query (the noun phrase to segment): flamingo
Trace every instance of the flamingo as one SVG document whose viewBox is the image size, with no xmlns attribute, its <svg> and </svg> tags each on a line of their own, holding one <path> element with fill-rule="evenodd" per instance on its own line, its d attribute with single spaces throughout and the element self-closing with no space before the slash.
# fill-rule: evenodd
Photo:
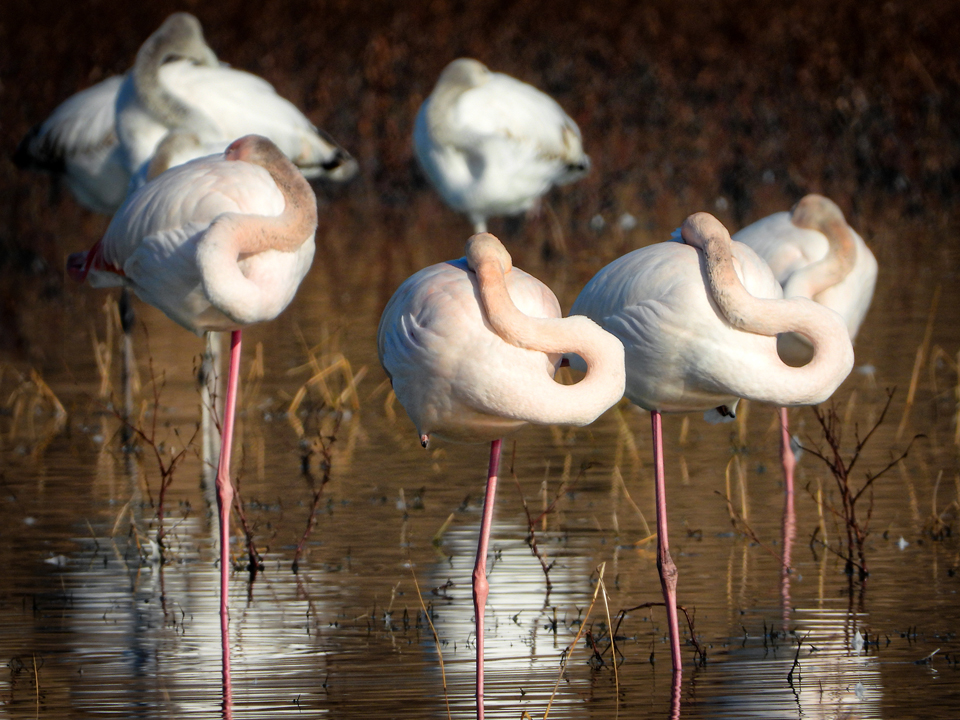
<svg viewBox="0 0 960 720">
<path fill-rule="evenodd" d="M 62 179 L 80 204 L 93 211 L 111 215 L 123 203 L 131 175 L 126 168 L 114 128 L 116 100 L 123 76 L 113 76 L 75 94 L 59 105 L 47 119 L 31 128 L 16 149 L 12 160 L 19 168 L 45 172 Z"/>
<path fill-rule="evenodd" d="M 876 259 L 859 234 L 848 225 L 840 208 L 832 201 L 822 195 L 810 194 L 800 200 L 791 211 L 773 214 L 744 228 L 733 236 L 734 240 L 748 245 L 768 264 L 787 297 L 799 296 L 811 299 L 837 312 L 844 319 L 850 338 L 854 340 L 871 302 L 876 282 L 878 268 Z M 778 337 L 778 352 L 785 362 L 794 366 L 800 366 L 810 361 L 813 353 L 810 344 L 801 334 L 786 333 Z M 795 460 L 790 441 L 787 409 L 780 408 L 781 450 L 788 507 L 793 505 Z"/>
<path fill-rule="evenodd" d="M 584 317 L 562 318 L 557 298 L 544 284 L 514 266 L 508 252 L 496 237 L 483 232 L 468 239 L 465 258 L 429 266 L 407 279 L 397 290 L 383 312 L 378 331 L 378 354 L 395 392 L 416 427 L 420 443 L 427 448 L 434 437 L 463 442 L 491 442 L 491 451 L 477 556 L 473 576 L 473 594 L 476 623 L 477 715 L 483 719 L 483 680 L 484 610 L 489 587 L 486 577 L 486 560 L 493 512 L 502 437 L 528 423 L 587 425 L 622 397 L 624 386 L 624 349 L 620 341 Z M 585 361 L 586 375 L 577 385 L 563 386 L 552 379 L 564 352 L 577 352 Z"/>
<path fill-rule="evenodd" d="M 127 170 L 134 176 L 150 161 L 158 146 L 171 131 L 185 132 L 198 138 L 191 158 L 222 150 L 237 136 L 253 133 L 269 137 L 308 178 L 323 178 L 338 182 L 352 178 L 357 172 L 357 162 L 328 135 L 314 126 L 294 105 L 277 94 L 273 86 L 258 76 L 220 65 L 214 53 L 205 43 L 200 22 L 188 13 L 179 12 L 171 15 L 141 46 L 134 65 L 121 86 L 117 100 L 117 134 L 124 150 Z M 179 148 L 179 161 L 188 156 L 184 145 Z M 153 167 L 152 175 L 164 169 Z"/>
<path fill-rule="evenodd" d="M 230 699 L 229 617 L 228 612 L 229 520 L 233 494 L 229 471 L 238 382 L 242 326 L 273 319 L 289 304 L 313 260 L 317 219 L 316 198 L 306 180 L 273 142 L 263 137 L 252 135 L 235 140 L 223 153 L 190 161 L 165 173 L 130 196 L 112 220 L 103 238 L 89 251 L 70 255 L 67 272 L 78 281 L 88 279 L 94 287 L 124 285 L 191 332 L 231 331 L 231 349 L 221 451 L 216 481 L 220 523 L 221 633 L 225 707 Z"/>
<path fill-rule="evenodd" d="M 607 265 L 587 284 L 574 303 L 570 314 L 587 316 L 622 340 L 626 351 L 626 398 L 650 412 L 653 436 L 657 522 L 658 566 L 667 615 L 674 675 L 682 673 L 676 600 L 677 568 L 669 553 L 662 442 L 662 412 L 718 410 L 720 415 L 729 414 L 740 397 L 785 405 L 804 405 L 822 402 L 832 394 L 853 367 L 853 349 L 843 321 L 835 312 L 805 298 L 782 299 L 782 291 L 769 267 L 747 246 L 732 241 L 725 227 L 708 213 L 698 213 L 686 218 L 676 242 L 659 243 L 636 250 Z M 813 358 L 806 366 L 797 368 L 784 364 L 777 353 L 777 334 L 796 331 L 812 342 Z M 581 364 L 579 358 L 570 357 L 574 368 Z"/>
<path fill-rule="evenodd" d="M 452 61 L 442 72 L 435 87 L 418 112 L 413 136 L 416 156 L 423 170 L 447 204 L 468 216 L 477 233 L 486 231 L 486 221 L 490 216 L 514 215 L 531 209 L 552 186 L 570 183 L 585 175 L 591 163 L 584 152 L 579 128 L 552 98 L 533 87 L 505 74 L 492 72 L 483 64 L 473 59 L 462 58 Z"/>
</svg>

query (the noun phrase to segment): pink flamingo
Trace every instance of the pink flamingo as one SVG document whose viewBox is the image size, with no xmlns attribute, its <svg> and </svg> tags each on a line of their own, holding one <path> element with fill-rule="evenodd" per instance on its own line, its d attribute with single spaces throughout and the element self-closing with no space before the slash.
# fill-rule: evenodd
<svg viewBox="0 0 960 720">
<path fill-rule="evenodd" d="M 861 237 L 847 224 L 840 208 L 828 198 L 815 194 L 809 194 L 800 200 L 790 212 L 776 213 L 751 224 L 734 235 L 733 239 L 749 246 L 768 264 L 777 280 L 783 287 L 785 297 L 803 297 L 811 299 L 837 312 L 845 321 L 851 340 L 855 338 L 871 302 L 876 282 L 878 268 L 876 259 Z M 801 366 L 810 361 L 813 353 L 809 342 L 801 335 L 787 333 L 778 337 L 778 353 L 791 366 Z M 791 448 L 786 407 L 781 409 L 781 449 L 788 507 L 793 505 L 795 457 Z"/>
<path fill-rule="evenodd" d="M 622 397 L 624 386 L 624 351 L 621 342 L 584 317 L 562 318 L 556 297 L 543 283 L 513 266 L 509 253 L 495 236 L 483 232 L 468 239 L 465 258 L 427 267 L 404 281 L 383 311 L 378 333 L 379 357 L 397 396 L 416 427 L 421 444 L 426 448 L 433 437 L 464 442 L 491 442 L 490 461 L 473 585 L 476 628 L 477 676 L 476 698 L 478 719 L 483 719 L 483 663 L 484 611 L 488 590 L 486 560 L 492 519 L 502 437 L 529 423 L 587 425 Z M 576 352 L 585 360 L 586 376 L 574 386 L 560 385 L 552 379 L 564 352 Z"/>
<path fill-rule="evenodd" d="M 88 278 L 94 287 L 122 285 L 130 288 L 143 300 L 159 308 L 174 321 L 197 334 L 212 331 L 231 331 L 231 351 L 221 450 L 216 482 L 220 522 L 221 626 L 223 674 L 226 708 L 230 699 L 229 617 L 228 613 L 229 521 L 233 495 L 229 469 L 237 392 L 242 326 L 275 318 L 290 302 L 312 262 L 317 218 L 316 199 L 306 179 L 270 140 L 251 134 L 235 141 L 221 154 L 201 158 L 169 170 L 131 195 L 115 216 L 102 239 L 89 252 L 75 253 L 68 260 L 68 273 L 79 282 Z"/>
<path fill-rule="evenodd" d="M 690 216 L 681 227 L 679 242 L 660 243 L 636 250 L 607 265 L 588 283 L 575 302 L 570 313 L 586 315 L 622 340 L 626 351 L 626 398 L 651 412 L 654 451 L 659 573 L 666 607 L 674 674 L 682 673 L 676 598 L 677 568 L 669 554 L 663 461 L 661 412 L 717 410 L 720 415 L 729 415 L 740 397 L 784 405 L 816 404 L 830 396 L 852 369 L 853 350 L 843 321 L 835 312 L 804 298 L 781 299 L 781 289 L 768 266 L 747 246 L 732 241 L 728 232 L 716 218 L 703 212 Z M 796 331 L 810 340 L 814 358 L 803 368 L 788 367 L 777 355 L 777 334 Z"/>
</svg>

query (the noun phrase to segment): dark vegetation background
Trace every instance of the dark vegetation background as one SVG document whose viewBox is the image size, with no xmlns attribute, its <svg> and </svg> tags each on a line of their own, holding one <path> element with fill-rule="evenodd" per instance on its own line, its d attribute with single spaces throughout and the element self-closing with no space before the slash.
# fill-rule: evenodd
<svg viewBox="0 0 960 720">
<path fill-rule="evenodd" d="M 532 0 L 460 2 L 267 1 L 165 2 L 6 0 L 0 4 L 0 351 L 30 355 L 24 325 L 30 322 L 29 304 L 63 293 L 65 253 L 91 245 L 108 221 L 78 208 L 66 192 L 58 198 L 47 179 L 18 172 L 9 159 L 21 136 L 71 94 L 131 65 L 139 45 L 173 10 L 189 10 L 201 19 L 208 42 L 224 61 L 264 77 L 358 158 L 362 176 L 342 190 L 321 192 L 321 202 L 332 199 L 328 225 L 387 226 L 410 235 L 424 232 L 424 216 L 441 217 L 466 237 L 468 225 L 443 207 L 415 166 L 410 139 L 415 113 L 444 65 L 458 56 L 471 56 L 551 93 L 580 125 L 595 168 L 586 179 L 552 197 L 572 257 L 617 253 L 662 236 L 692 211 L 708 209 L 734 230 L 770 212 L 787 208 L 807 191 L 819 191 L 834 198 L 866 237 L 883 224 L 919 222 L 941 228 L 944 243 L 957 246 L 957 195 L 960 183 L 960 6 L 953 0 L 871 2 L 840 0 L 774 3 L 754 0 L 569 3 Z M 639 220 L 640 236 L 603 241 L 588 221 L 600 212 L 610 222 L 627 211 Z M 908 236 L 894 256 L 910 255 Z"/>
</svg>

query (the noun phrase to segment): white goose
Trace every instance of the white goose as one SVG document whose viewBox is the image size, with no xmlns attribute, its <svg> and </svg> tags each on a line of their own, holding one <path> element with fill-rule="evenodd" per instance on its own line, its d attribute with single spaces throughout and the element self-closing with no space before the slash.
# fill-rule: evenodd
<svg viewBox="0 0 960 720">
<path fill-rule="evenodd" d="M 319 130 L 291 103 L 277 94 L 272 85 L 255 75 L 219 65 L 213 52 L 205 43 L 199 20 L 186 13 L 173 13 L 140 48 L 133 70 L 126 76 L 117 100 L 117 134 L 124 150 L 127 170 L 132 174 L 156 174 L 164 168 L 156 163 L 151 171 L 143 170 L 169 132 L 182 133 L 195 139 L 193 153 L 187 152 L 188 143 L 179 144 L 176 156 L 178 162 L 221 151 L 238 136 L 257 134 L 270 138 L 306 177 L 345 181 L 356 175 L 357 165 L 354 159 L 325 133 Z"/>
<path fill-rule="evenodd" d="M 80 204 L 96 212 L 111 214 L 121 205 L 126 195 L 130 174 L 126 169 L 114 129 L 116 99 L 123 77 L 113 76 L 72 96 L 57 107 L 47 120 L 32 127 L 20 143 L 13 157 L 14 163 L 20 168 L 50 173 L 64 182 Z"/>
<path fill-rule="evenodd" d="M 530 209 L 552 187 L 577 180 L 588 171 L 590 162 L 583 150 L 579 128 L 552 98 L 533 87 L 505 74 L 491 72 L 484 64 L 472 59 L 462 58 L 452 62 L 443 70 L 433 91 L 420 107 L 414 130 L 415 153 L 421 166 L 443 199 L 454 209 L 467 215 L 478 233 L 486 231 L 486 221 L 490 216 L 513 215 Z"/>
</svg>

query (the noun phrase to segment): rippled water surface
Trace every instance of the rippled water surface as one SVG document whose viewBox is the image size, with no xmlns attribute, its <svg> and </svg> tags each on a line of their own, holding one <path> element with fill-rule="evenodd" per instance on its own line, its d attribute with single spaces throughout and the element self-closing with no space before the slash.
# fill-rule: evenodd
<svg viewBox="0 0 960 720">
<path fill-rule="evenodd" d="M 231 615 L 236 716 L 439 716 L 471 713 L 473 681 L 471 576 L 487 450 L 479 446 L 446 446 L 424 452 L 400 407 L 386 409 L 387 389 L 374 350 L 375 303 L 339 323 L 329 308 L 333 291 L 319 262 L 292 308 L 277 322 L 248 332 L 244 374 L 261 351 L 265 376 L 244 386 L 238 465 L 245 520 L 265 568 L 251 580 L 242 535 L 235 535 Z M 683 717 L 922 717 L 918 694 L 950 716 L 957 706 L 958 552 L 952 535 L 935 541 L 930 532 L 934 506 L 952 528 L 957 496 L 952 395 L 934 396 L 932 383 L 949 392 L 956 377 L 935 364 L 924 376 L 903 438 L 894 437 L 904 406 L 902 390 L 860 459 L 862 470 L 877 472 L 917 432 L 925 432 L 906 460 L 876 482 L 867 548 L 870 577 L 853 583 L 836 554 L 843 531 L 828 505 L 837 503 L 834 481 L 821 462 L 807 453 L 801 460 L 793 573 L 785 584 L 780 572 L 782 502 L 774 408 L 753 404 L 732 425 L 708 426 L 696 417 L 666 419 L 671 538 L 680 572 L 679 598 L 690 614 L 707 661 L 697 666 L 692 645 L 684 646 Z M 66 298 L 35 311 L 73 331 L 45 344 L 44 380 L 68 412 L 59 425 L 47 401 L 8 370 L 3 389 L 28 399 L 25 410 L 3 415 L 2 540 L 6 566 L 0 610 L 1 696 L 10 716 L 209 716 L 219 710 L 218 592 L 213 532 L 200 480 L 199 440 L 193 438 L 164 495 L 164 551 L 156 546 L 160 476 L 157 453 L 146 443 L 124 455 L 109 395 L 100 398 L 92 342 L 105 336 L 104 293 L 68 287 Z M 587 430 L 526 429 L 505 445 L 508 458 L 497 509 L 488 624 L 488 701 L 491 717 L 542 713 L 556 685 L 552 716 L 613 715 L 618 707 L 632 717 L 664 717 L 670 710 L 669 656 L 660 608 L 619 611 L 660 600 L 653 543 L 646 542 L 653 516 L 648 415 L 622 404 Z M 141 383 L 141 427 L 156 434 L 160 463 L 168 464 L 195 432 L 200 403 L 191 367 L 203 344 L 139 305 L 144 324 L 136 335 Z M 877 420 L 888 387 L 908 384 L 929 298 L 917 287 L 915 319 L 882 322 L 896 311 L 897 269 L 887 267 L 857 349 L 858 367 L 835 398 L 849 452 L 855 423 L 864 429 Z M 343 355 L 357 378 L 358 411 L 348 399 L 335 414 L 314 385 L 293 420 L 285 410 L 309 377 L 307 345 L 325 367 Z M 934 326 L 935 346 L 957 348 L 956 290 L 944 285 Z M 824 445 L 811 410 L 791 413 L 802 442 Z M 619 665 L 615 676 L 608 652 L 591 660 L 593 644 L 606 651 L 607 611 L 618 628 Z M 295 574 L 291 567 L 328 461 L 330 470 Z M 535 525 L 536 546 L 549 568 L 550 588 L 529 543 L 525 500 L 532 517 L 553 506 Z M 826 548 L 810 541 L 818 527 L 817 489 L 827 497 Z M 729 471 L 732 503 L 747 519 L 734 530 L 724 498 Z M 601 565 L 608 596 L 589 611 Z M 332 396 L 347 386 L 336 368 L 328 376 Z M 360 282 L 347 277 L 338 291 L 361 294 Z M 305 448 L 329 446 L 329 461 Z M 581 623 L 589 634 L 570 649 Z M 421 609 L 429 608 L 439 646 Z"/>
<path fill-rule="evenodd" d="M 760 159 L 742 171 L 751 202 L 739 205 L 720 158 L 736 124 L 713 136 L 708 111 L 682 156 L 668 143 L 635 156 L 629 129 L 609 130 L 599 109 L 613 95 L 545 73 L 575 111 L 595 163 L 590 179 L 550 195 L 539 218 L 492 224 L 521 266 L 554 288 L 565 310 L 594 271 L 628 249 L 666 238 L 689 211 L 714 210 L 731 229 L 788 206 L 806 189 L 832 193 L 879 257 L 877 295 L 856 344 L 856 368 L 830 403 L 841 421 L 844 458 L 879 419 L 890 388 L 897 388 L 886 417 L 863 449 L 851 478 L 857 488 L 912 446 L 858 501 L 862 520 L 869 516 L 865 580 L 844 573 L 845 531 L 836 482 L 824 463 L 806 451 L 799 464 L 795 531 L 785 535 L 775 407 L 743 406 L 735 423 L 710 427 L 698 416 L 664 418 L 670 539 L 695 643 L 681 615 L 684 664 L 679 713 L 683 718 L 960 718 L 960 576 L 957 405 L 960 298 L 957 213 L 947 201 L 925 203 L 925 191 L 854 178 L 854 166 L 783 159 L 757 139 L 757 153 L 780 157 L 767 182 Z M 422 266 L 461 255 L 469 225 L 442 205 L 412 168 L 407 140 L 412 114 L 448 55 L 485 53 L 445 27 L 438 11 L 423 31 L 448 44 L 409 93 L 394 79 L 420 46 L 397 39 L 412 19 L 366 20 L 376 33 L 344 19 L 329 32 L 364 60 L 354 76 L 359 120 L 313 85 L 317 70 L 241 41 L 260 34 L 237 16 L 202 16 L 210 40 L 225 59 L 262 73 L 313 108 L 311 116 L 357 154 L 365 176 L 340 191 L 322 189 L 317 259 L 292 306 L 275 322 L 246 330 L 235 468 L 244 521 L 234 514 L 231 620 L 234 717 L 438 718 L 473 715 L 473 613 L 470 588 L 488 447 L 445 445 L 422 450 L 377 361 L 375 335 L 381 309 L 401 280 Z M 4 190 L 0 375 L 0 715 L 11 718 L 216 717 L 221 711 L 215 523 L 211 521 L 199 427 L 201 402 L 194 375 L 204 343 L 137 303 L 136 451 L 124 452 L 115 404 L 120 394 L 120 353 L 113 295 L 66 282 L 58 270 L 66 253 L 92 245 L 107 223 L 5 163 L 0 170 Z M 656 565 L 649 416 L 623 403 L 587 429 L 528 428 L 507 440 L 494 528 L 487 637 L 487 710 L 493 718 L 549 717 L 664 718 L 671 715 L 670 655 L 660 594 Z M 14 85 L 51 47 L 23 47 L 19 65 L 5 61 L 5 148 L 64 96 L 89 83 L 68 73 L 92 73 L 73 19 L 55 30 L 63 40 L 60 82 Z M 642 25 L 659 81 L 637 69 L 635 78 L 675 102 L 665 68 L 691 51 L 655 35 L 648 12 Z M 125 29 L 123 47 L 97 45 L 98 72 L 121 71 L 141 40 L 167 13 L 165 8 Z M 669 110 L 684 118 L 710 95 L 714 75 L 677 70 L 694 104 Z M 800 444 L 828 452 L 812 409 L 790 410 Z M 857 93 L 828 86 L 824 126 L 847 121 Z M 867 110 L 823 154 L 856 144 Z M 552 68 L 559 29 L 530 50 Z M 25 34 L 47 22 L 23 10 Z M 716 116 L 733 111 L 724 84 Z M 247 536 L 263 567 L 251 575 Z M 890 98 L 875 92 L 864 100 L 877 110 Z M 793 573 L 780 572 L 787 541 Z M 260 44 L 278 43 L 265 23 Z M 932 83 L 947 83 L 931 64 Z"/>
</svg>

